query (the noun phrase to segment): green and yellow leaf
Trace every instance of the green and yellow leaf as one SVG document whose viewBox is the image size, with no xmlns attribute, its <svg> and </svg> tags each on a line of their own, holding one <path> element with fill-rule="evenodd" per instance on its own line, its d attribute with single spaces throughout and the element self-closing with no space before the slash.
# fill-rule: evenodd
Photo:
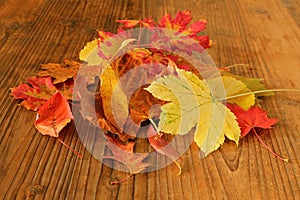
<svg viewBox="0 0 300 200">
<path fill-rule="evenodd" d="M 240 129 L 233 113 L 223 104 L 223 100 L 229 97 L 245 93 L 251 92 L 244 83 L 231 77 L 220 77 L 205 81 L 200 79 L 194 74 L 185 70 L 177 69 L 178 77 L 174 76 L 168 76 L 160 78 L 153 82 L 146 90 L 152 93 L 152 95 L 159 99 L 170 102 L 161 107 L 160 121 L 158 125 L 158 131 L 175 135 L 178 134 L 182 135 L 188 133 L 192 128 L 196 126 L 194 140 L 203 152 L 206 155 L 215 150 L 224 142 L 225 136 L 229 139 L 234 141 L 238 144 L 240 133 Z M 255 101 L 254 95 L 252 94 L 229 99 L 230 103 L 235 103 L 247 110 Z"/>
</svg>

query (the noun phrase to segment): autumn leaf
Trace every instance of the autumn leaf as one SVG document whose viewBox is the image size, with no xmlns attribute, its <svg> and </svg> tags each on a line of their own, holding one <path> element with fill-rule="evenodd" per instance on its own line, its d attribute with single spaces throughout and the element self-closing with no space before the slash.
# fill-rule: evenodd
<svg viewBox="0 0 300 200">
<path fill-rule="evenodd" d="M 272 127 L 278 120 L 276 119 L 268 118 L 267 116 L 267 112 L 260 108 L 261 107 L 255 106 L 251 107 L 250 109 L 246 111 L 236 105 L 228 104 L 227 107 L 234 113 L 237 118 L 237 120 L 241 129 L 241 135 L 242 139 L 244 137 L 252 131 L 258 139 L 269 152 L 273 155 L 279 159 L 283 161 L 288 162 L 288 158 L 284 158 L 273 151 L 261 138 L 258 134 L 256 130 L 256 128 L 267 129 Z"/>
<path fill-rule="evenodd" d="M 99 91 L 95 93 L 89 91 L 87 87 L 88 83 L 88 81 L 86 77 L 82 76 L 77 76 L 75 80 L 75 84 L 74 93 L 81 97 L 80 98 L 80 112 L 84 119 L 86 119 L 90 121 L 93 125 L 116 134 L 118 133 L 118 130 L 106 119 L 103 108 L 102 99 Z"/>
<path fill-rule="evenodd" d="M 56 87 L 53 85 L 52 80 L 50 77 L 41 78 L 33 77 L 32 77 L 27 80 L 29 84 L 25 84 L 23 83 L 18 86 L 19 87 L 13 88 L 11 90 L 11 95 L 16 99 L 21 99 L 23 100 L 20 105 L 24 106 L 26 109 L 36 111 L 49 99 L 52 97 L 56 90 Z"/>
<path fill-rule="evenodd" d="M 125 94 L 120 85 L 119 79 L 115 72 L 116 71 L 113 71 L 111 67 L 107 67 L 101 77 L 101 83 L 100 90 L 103 106 L 104 113 L 107 119 L 121 132 L 123 132 L 123 127 L 126 122 L 127 118 L 129 114 L 128 102 L 126 94 Z"/>
<path fill-rule="evenodd" d="M 78 71 L 81 65 L 81 64 L 75 61 L 67 60 L 67 59 L 61 64 L 53 63 L 43 64 L 41 65 L 43 70 L 38 72 L 37 75 L 37 76 L 42 77 L 50 77 L 54 78 L 53 84 L 61 83 L 66 81 L 66 80 L 70 78 L 74 78 L 74 77 Z"/>
<path fill-rule="evenodd" d="M 178 11 L 178 12 L 174 18 L 173 20 L 170 15 L 169 13 L 165 14 L 160 21 L 159 24 L 160 27 L 165 28 L 172 29 L 177 31 L 181 31 L 185 30 L 187 26 L 191 21 L 192 19 L 191 12 L 187 10 L 182 10 L 184 11 Z"/>
<path fill-rule="evenodd" d="M 150 125 L 147 132 L 148 140 L 151 146 L 159 153 L 166 156 L 172 160 L 177 166 L 179 169 L 179 171 L 177 175 L 179 175 L 181 174 L 180 157 L 180 156 L 174 147 L 171 146 L 169 142 L 168 142 L 163 138 L 163 134 L 157 134 L 157 133 L 152 125 Z"/>
<path fill-rule="evenodd" d="M 247 93 L 251 93 L 252 91 L 242 82 L 232 77 L 224 76 L 221 77 L 224 87 L 220 87 L 220 83 L 221 83 L 219 78 L 212 79 L 207 81 L 208 83 L 209 89 L 214 92 L 214 97 L 216 98 L 220 98 L 224 97 L 223 99 L 227 101 L 227 103 L 237 104 L 238 105 L 244 109 L 247 110 L 253 105 L 255 104 L 255 95 L 251 94 L 234 98 L 226 99 L 229 97 L 241 94 Z M 223 89 L 225 89 L 225 91 L 226 97 L 222 96 L 223 95 L 224 95 Z"/>
<path fill-rule="evenodd" d="M 252 129 L 257 128 L 261 128 L 265 129 L 272 128 L 270 127 L 279 121 L 276 119 L 272 119 L 267 117 L 267 112 L 257 106 L 253 106 L 249 109 L 246 111 L 238 106 L 239 105 L 228 104 L 227 107 L 234 113 L 237 118 L 237 120 L 241 129 L 241 138 L 245 137 Z"/>
<path fill-rule="evenodd" d="M 66 99 L 60 92 L 56 92 L 44 105 L 40 107 L 38 111 L 36 120 L 34 124 L 38 131 L 43 135 L 48 135 L 53 137 L 57 137 L 59 136 L 59 132 L 73 119 L 72 113 L 67 100 Z"/>
<path fill-rule="evenodd" d="M 241 81 L 252 91 L 260 91 L 267 90 L 266 86 L 262 83 L 263 79 L 253 78 L 251 78 L 243 76 L 236 75 L 226 71 L 223 71 L 221 72 L 223 76 L 229 76 Z M 274 92 L 264 92 L 266 93 L 261 93 L 255 94 L 256 97 L 265 96 L 269 96 L 274 95 Z"/>
<path fill-rule="evenodd" d="M 193 23 L 189 26 L 188 26 L 190 23 L 192 19 L 191 12 L 188 10 L 184 10 L 182 11 L 178 11 L 178 12 L 174 18 L 173 20 L 169 13 L 165 14 L 159 22 L 158 26 L 163 28 L 170 29 L 180 32 L 192 38 L 198 42 L 203 48 L 207 48 L 211 47 L 212 43 L 208 36 L 204 35 L 199 35 L 199 33 L 206 29 L 207 20 L 200 20 Z"/>
<path fill-rule="evenodd" d="M 111 150 L 113 155 L 111 156 L 103 156 L 103 159 L 112 159 L 117 161 L 125 165 L 128 169 L 130 173 L 128 176 L 121 180 L 115 182 L 111 182 L 111 184 L 116 184 L 124 181 L 134 174 L 136 174 L 146 170 L 147 167 L 151 165 L 150 163 L 143 162 L 143 160 L 149 155 L 146 153 L 130 153 L 122 150 L 112 143 L 108 141 L 107 143 L 106 141 L 106 146 Z"/>
<path fill-rule="evenodd" d="M 93 66 L 94 65 L 98 65 L 102 60 L 98 55 L 98 45 L 99 41 L 98 39 L 94 39 L 86 44 L 82 50 L 81 50 L 79 54 L 79 58 L 82 62 L 83 61 L 87 62 L 87 65 Z"/>
<path fill-rule="evenodd" d="M 98 54 L 98 47 L 100 43 L 101 43 L 108 38 L 113 36 L 115 34 L 108 32 L 102 31 L 98 31 L 98 38 L 95 39 L 87 43 L 84 47 L 80 52 L 79 54 L 79 58 L 82 62 L 83 61 L 87 62 L 87 65 L 90 66 L 99 65 L 102 61 L 103 63 L 103 58 L 101 58 Z"/>
<path fill-rule="evenodd" d="M 225 136 L 230 139 L 238 143 L 240 135 L 240 130 L 234 114 L 224 105 L 212 96 L 211 88 L 220 88 L 219 82 L 214 79 L 210 80 L 209 86 L 192 73 L 177 68 L 178 76 L 167 76 L 159 79 L 154 82 L 146 89 L 150 92 L 157 98 L 170 102 L 161 107 L 162 112 L 160 116 L 160 121 L 158 125 L 158 131 L 175 135 L 178 134 L 182 135 L 187 133 L 196 125 L 196 129 L 194 139 L 205 155 L 215 150 L 224 142 Z M 245 85 L 241 82 L 235 79 L 228 77 L 221 77 L 227 93 L 233 93 L 242 92 Z M 253 104 L 253 96 L 250 95 L 246 101 L 249 105 Z M 236 103 L 241 100 L 236 99 Z M 240 91 L 239 87 L 243 87 Z M 229 84 L 226 82 L 232 82 Z"/>
</svg>

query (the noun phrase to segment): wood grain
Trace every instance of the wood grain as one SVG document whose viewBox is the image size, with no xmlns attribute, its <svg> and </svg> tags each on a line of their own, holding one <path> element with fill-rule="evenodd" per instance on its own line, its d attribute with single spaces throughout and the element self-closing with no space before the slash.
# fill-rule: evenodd
<svg viewBox="0 0 300 200">
<path fill-rule="evenodd" d="M 296 93 L 279 93 L 274 97 L 267 98 L 263 103 L 263 107 L 269 111 L 271 116 L 280 120 L 275 128 L 263 132 L 262 137 L 267 144 L 278 153 L 289 158 L 290 163 L 284 163 L 276 159 L 262 146 L 254 135 L 250 135 L 242 141 L 238 147 L 227 141 L 221 148 L 204 159 L 199 158 L 199 149 L 193 144 L 183 156 L 184 163 L 182 176 L 176 176 L 177 171 L 176 166 L 172 165 L 157 171 L 146 174 L 138 174 L 118 186 L 108 183 L 125 177 L 126 173 L 114 170 L 100 163 L 86 150 L 73 125 L 69 126 L 61 133 L 65 142 L 83 154 L 82 160 L 63 147 L 56 139 L 40 135 L 33 126 L 35 114 L 17 105 L 17 101 L 10 97 L 10 89 L 38 71 L 40 63 L 60 62 L 65 58 L 78 60 L 78 53 L 85 43 L 94 38 L 98 29 L 114 32 L 117 28 L 116 19 L 142 18 L 152 16 L 156 21 L 167 11 L 173 15 L 180 9 L 190 9 L 195 19 L 208 19 L 208 27 L 206 32 L 214 41 L 214 46 L 208 51 L 218 66 L 225 66 L 237 63 L 245 63 L 255 66 L 254 70 L 247 68 L 236 68 L 237 73 L 253 77 L 263 77 L 269 88 L 299 88 L 300 82 L 300 3 L 295 0 L 190 0 L 186 1 L 166 0 L 141 1 L 135 0 L 100 0 L 68 0 L 64 1 L 54 0 L 13 0 L 0 0 L 0 93 L 1 97 L 0 102 L 0 199 L 211 199 L 300 199 L 300 172 L 299 168 L 300 95 Z M 93 127 L 82 127 L 94 132 Z"/>
</svg>

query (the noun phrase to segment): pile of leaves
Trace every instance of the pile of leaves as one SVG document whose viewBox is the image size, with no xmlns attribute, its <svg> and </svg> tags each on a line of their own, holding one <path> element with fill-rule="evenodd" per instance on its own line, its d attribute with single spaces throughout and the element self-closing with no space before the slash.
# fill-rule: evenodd
<svg viewBox="0 0 300 200">
<path fill-rule="evenodd" d="M 148 141 L 155 151 L 168 157 L 181 169 L 177 151 L 165 138 L 166 135 L 185 135 L 194 129 L 194 140 L 205 156 L 219 148 L 226 138 L 237 143 L 252 131 L 267 149 L 281 160 L 288 161 L 272 151 L 261 139 L 256 128 L 265 129 L 270 128 L 278 120 L 267 118 L 267 112 L 260 107 L 260 97 L 273 95 L 274 93 L 263 85 L 262 79 L 250 78 L 233 74 L 229 71 L 231 67 L 218 68 L 221 77 L 204 80 L 195 67 L 181 57 L 167 51 L 145 48 L 132 49 L 116 59 L 100 73 L 96 67 L 103 58 L 107 58 L 109 53 L 95 50 L 116 34 L 110 32 L 98 31 L 98 38 L 88 43 L 79 54 L 79 59 L 86 63 L 84 70 L 88 76 L 78 74 L 82 62 L 67 60 L 60 64 L 52 63 L 41 65 L 42 69 L 33 77 L 28 78 L 27 83 L 22 83 L 17 87 L 11 89 L 13 97 L 20 100 L 20 105 L 32 111 L 37 111 L 37 115 L 34 125 L 41 134 L 56 137 L 62 143 L 80 157 L 80 153 L 71 148 L 59 138 L 59 133 L 73 118 L 71 104 L 75 105 L 82 110 L 82 116 L 96 126 L 106 131 L 107 143 L 107 148 L 111 150 L 111 156 L 104 156 L 103 159 L 114 159 L 126 165 L 130 171 L 130 175 L 143 171 L 151 164 L 144 161 L 148 154 L 140 155 L 134 154 L 134 148 L 138 131 L 142 123 L 149 122 Z M 117 34 L 135 28 L 146 28 L 157 27 L 174 30 L 194 40 L 204 48 L 211 48 L 212 42 L 209 37 L 202 34 L 206 27 L 206 20 L 201 20 L 191 23 L 192 19 L 190 11 L 185 10 L 178 12 L 173 19 L 168 13 L 157 23 L 151 18 L 140 20 L 117 20 L 120 24 Z M 149 68 L 146 77 L 137 70 L 121 84 L 117 84 L 130 70 L 149 63 L 155 68 Z M 217 84 L 220 80 L 224 86 L 225 96 L 211 93 L 212 88 L 218 90 Z M 136 82 L 146 80 L 151 84 L 145 84 L 136 90 L 130 88 L 131 82 Z M 89 112 L 88 103 L 95 100 L 96 117 Z M 73 93 L 75 80 L 79 84 L 84 86 L 78 92 Z M 99 89 L 92 93 L 87 89 L 92 85 Z M 176 48 L 176 44 L 170 44 L 168 48 Z M 113 96 L 113 92 L 118 92 L 117 99 Z M 98 75 L 101 82 L 95 81 Z M 128 45 L 133 40 L 124 42 Z M 193 47 L 185 46 L 185 50 Z M 114 110 L 111 101 L 115 104 Z M 128 100 L 128 94 L 132 94 Z M 224 126 L 219 126 L 220 122 Z"/>
</svg>

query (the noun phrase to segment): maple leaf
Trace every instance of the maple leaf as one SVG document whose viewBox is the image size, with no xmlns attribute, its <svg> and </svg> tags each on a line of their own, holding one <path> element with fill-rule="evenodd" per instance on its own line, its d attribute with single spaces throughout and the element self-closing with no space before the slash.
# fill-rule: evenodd
<svg viewBox="0 0 300 200">
<path fill-rule="evenodd" d="M 130 153 L 122 150 L 112 143 L 108 141 L 107 140 L 106 145 L 112 152 L 114 154 L 111 156 L 103 156 L 103 159 L 112 159 L 117 161 L 125 165 L 128 169 L 130 173 L 128 176 L 123 179 L 120 180 L 115 182 L 111 182 L 111 184 L 117 184 L 122 182 L 126 180 L 131 176 L 134 174 L 140 173 L 140 172 L 144 171 L 147 167 L 151 165 L 151 164 L 143 162 L 143 160 L 149 155 L 146 153 Z"/>
<path fill-rule="evenodd" d="M 72 113 L 68 102 L 65 97 L 60 93 L 62 92 L 56 92 L 44 105 L 40 107 L 38 111 L 36 120 L 34 124 L 35 124 L 35 126 L 42 135 L 48 135 L 53 137 L 57 137 L 59 136 L 59 132 L 73 119 Z"/>
<path fill-rule="evenodd" d="M 196 35 L 200 32 L 206 29 L 206 27 L 207 21 L 205 20 L 200 20 L 195 22 L 188 28 L 187 29 L 187 30 L 183 32 L 189 35 Z"/>
<path fill-rule="evenodd" d="M 188 133 L 196 125 L 196 129 L 194 139 L 205 155 L 215 150 L 224 142 L 225 136 L 231 140 L 233 140 L 238 143 L 240 135 L 240 130 L 238 124 L 234 115 L 226 106 L 221 103 L 222 99 L 216 98 L 220 87 L 220 83 L 217 78 L 209 80 L 205 82 L 200 80 L 196 75 L 190 72 L 179 69 L 177 69 L 178 77 L 174 76 L 166 76 L 155 81 L 146 89 L 150 92 L 157 98 L 170 102 L 161 107 L 162 112 L 160 116 L 160 120 L 158 126 L 158 131 L 166 133 L 182 135 Z M 230 77 L 221 77 L 227 94 L 234 94 L 245 91 L 246 87 L 242 82 Z M 254 105 L 253 95 L 246 95 L 244 101 L 248 103 L 242 105 L 246 106 Z M 241 103 L 241 99 L 236 98 L 230 100 Z M 209 88 L 206 83 L 209 82 Z"/>
<path fill-rule="evenodd" d="M 78 71 L 81 65 L 79 62 L 68 60 L 66 58 L 62 64 L 53 63 L 43 64 L 41 66 L 43 70 L 38 72 L 37 75 L 37 76 L 42 77 L 49 77 L 47 76 L 54 78 L 53 84 L 64 82 L 68 79 L 70 78 L 74 78 L 74 77 Z"/>
<path fill-rule="evenodd" d="M 249 109 L 246 111 L 241 108 L 237 105 L 232 104 L 228 104 L 227 107 L 234 113 L 237 118 L 237 120 L 241 129 L 241 138 L 245 137 L 246 135 L 250 133 L 250 131 L 253 131 L 256 136 L 259 140 L 264 146 L 266 148 L 276 157 L 282 160 L 287 162 L 289 160 L 287 159 L 282 157 L 277 154 L 268 146 L 267 146 L 259 136 L 255 129 L 255 128 L 259 128 L 266 129 L 271 128 L 274 124 L 278 122 L 278 120 L 276 119 L 268 118 L 267 116 L 267 112 L 257 106 L 253 106 Z"/>
<path fill-rule="evenodd" d="M 178 12 L 174 18 L 173 20 L 171 17 L 169 13 L 165 14 L 160 21 L 159 24 L 160 27 L 165 28 L 172 29 L 178 31 L 183 31 L 190 22 L 192 19 L 191 12 L 187 10 L 183 10 L 185 11 L 178 11 Z"/>
<path fill-rule="evenodd" d="M 13 88 L 11 90 L 11 95 L 16 99 L 21 99 L 23 100 L 20 105 L 24 106 L 26 109 L 36 111 L 49 99 L 52 97 L 56 90 L 56 87 L 53 85 L 52 80 L 50 77 L 39 78 L 35 77 L 32 77 L 27 80 L 29 84 L 25 84 L 23 83 L 18 86 L 19 87 Z"/>
<path fill-rule="evenodd" d="M 252 106 L 251 108 L 246 111 L 241 108 L 237 105 L 232 104 L 228 104 L 227 107 L 234 113 L 237 118 L 237 120 L 241 129 L 241 136 L 242 138 L 246 136 L 252 129 L 257 128 L 261 128 L 265 129 L 269 128 L 276 123 L 277 123 L 278 119 L 272 119 L 267 117 L 267 112 L 257 106 Z"/>
<path fill-rule="evenodd" d="M 172 160 L 176 164 L 179 169 L 179 171 L 177 175 L 180 175 L 181 173 L 181 167 L 179 163 L 181 161 L 177 159 L 180 157 L 180 156 L 174 147 L 173 147 L 163 138 L 163 134 L 157 134 L 157 133 L 152 125 L 150 125 L 147 132 L 148 140 L 150 144 L 157 152 L 166 156 Z M 178 160 L 179 162 L 176 161 Z"/>
<path fill-rule="evenodd" d="M 208 36 L 203 35 L 199 35 L 199 33 L 206 29 L 207 20 L 201 20 L 194 22 L 189 28 L 188 25 L 192 19 L 191 12 L 187 10 L 182 10 L 184 11 L 178 11 L 178 12 L 174 18 L 173 20 L 170 15 L 171 14 L 167 14 L 163 16 L 158 25 L 160 27 L 174 30 L 182 33 L 192 38 L 198 42 L 204 49 L 207 48 L 211 47 L 212 43 Z"/>
</svg>

